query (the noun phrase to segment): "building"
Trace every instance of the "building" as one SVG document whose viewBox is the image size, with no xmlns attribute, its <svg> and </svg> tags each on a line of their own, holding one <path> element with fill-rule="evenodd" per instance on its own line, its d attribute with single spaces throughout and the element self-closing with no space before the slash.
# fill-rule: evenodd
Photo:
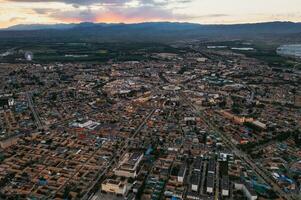
<svg viewBox="0 0 301 200">
<path fill-rule="evenodd" d="M 301 92 L 300 92 L 296 94 L 294 99 L 295 103 L 295 106 L 300 107 L 301 107 Z"/>
<path fill-rule="evenodd" d="M 139 152 L 135 152 L 133 153 L 126 153 L 124 157 L 120 162 L 117 168 L 114 170 L 115 174 L 115 175 L 123 177 L 134 178 L 137 176 L 138 167 L 143 158 L 143 154 Z"/>
<path fill-rule="evenodd" d="M 256 200 L 258 197 L 255 191 L 250 186 L 248 183 L 244 183 L 238 182 L 240 183 L 236 183 L 234 184 L 235 188 L 235 189 L 243 191 L 243 192 L 245 196 L 245 198 L 246 196 L 248 200 Z"/>
<path fill-rule="evenodd" d="M 0 147 L 4 149 L 9 147 L 13 145 L 16 145 L 17 144 L 19 139 L 18 136 L 15 136 L 6 138 L 0 140 Z"/>
<path fill-rule="evenodd" d="M 4 94 L 0 95 L 0 109 L 8 108 L 13 106 L 15 103 L 14 99 L 11 94 Z"/>
<path fill-rule="evenodd" d="M 191 177 L 191 190 L 195 192 L 199 191 L 198 190 L 201 178 L 201 176 L 200 172 L 192 172 Z"/>
<path fill-rule="evenodd" d="M 252 122 L 252 124 L 261 129 L 265 129 L 264 130 L 267 128 L 266 124 L 263 123 L 257 120 L 256 120 Z"/>
<path fill-rule="evenodd" d="M 214 174 L 215 172 L 216 165 L 215 161 L 211 159 L 210 161 L 209 159 L 208 166 L 208 173 Z"/>
<path fill-rule="evenodd" d="M 198 157 L 194 159 L 193 168 L 194 171 L 200 172 L 202 167 L 202 158 L 200 157 Z"/>
<path fill-rule="evenodd" d="M 219 111 L 220 114 L 224 117 L 234 122 L 234 123 L 241 124 L 245 123 L 246 122 L 251 122 L 255 119 L 251 118 L 249 118 L 237 116 L 227 111 L 223 110 L 224 111 Z"/>
<path fill-rule="evenodd" d="M 214 174 L 210 173 L 208 173 L 207 176 L 207 185 L 206 192 L 210 194 L 213 194 L 214 184 Z"/>
<path fill-rule="evenodd" d="M 128 186 L 126 181 L 125 180 L 117 179 L 106 179 L 101 185 L 101 189 L 103 192 L 112 193 L 118 195 L 120 195 L 125 196 L 128 190 Z"/>
<path fill-rule="evenodd" d="M 87 122 L 83 123 L 72 123 L 72 126 L 81 128 L 85 128 L 90 130 L 94 130 L 96 127 L 100 125 L 100 123 L 92 121 L 93 120 L 88 120 Z"/>
<path fill-rule="evenodd" d="M 222 196 L 229 196 L 229 188 L 230 190 L 229 183 L 229 178 L 228 176 L 224 176 L 221 181 Z"/>
<path fill-rule="evenodd" d="M 191 200 L 200 200 L 201 199 L 199 194 L 197 192 L 189 191 L 188 190 L 186 197 L 186 199 Z"/>
<path fill-rule="evenodd" d="M 196 118 L 194 117 L 185 117 L 184 120 L 187 126 L 188 125 L 196 125 Z"/>
<path fill-rule="evenodd" d="M 184 181 L 185 176 L 186 172 L 186 165 L 182 164 L 184 165 L 181 165 L 181 166 L 178 173 L 177 180 L 178 182 L 183 183 Z"/>
</svg>

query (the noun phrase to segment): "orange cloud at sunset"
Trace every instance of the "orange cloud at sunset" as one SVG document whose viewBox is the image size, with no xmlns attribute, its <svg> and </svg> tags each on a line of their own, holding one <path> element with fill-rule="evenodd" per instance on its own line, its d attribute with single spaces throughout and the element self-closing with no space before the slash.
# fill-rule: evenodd
<svg viewBox="0 0 301 200">
<path fill-rule="evenodd" d="M 95 22 L 99 22 L 100 24 L 100 22 L 109 23 L 118 23 L 122 22 L 133 23 L 140 22 L 146 19 L 141 19 L 135 18 L 137 19 L 133 18 L 129 19 L 125 17 L 120 14 L 116 13 L 112 13 L 112 12 L 110 13 L 100 14 L 100 15 L 96 17 Z"/>
<path fill-rule="evenodd" d="M 111 12 L 109 13 L 101 14 L 95 18 L 95 22 L 102 23 L 100 22 L 107 23 L 137 23 L 149 21 L 172 21 L 172 19 L 166 19 L 158 17 L 148 18 L 144 18 L 143 16 L 131 17 L 124 16 L 120 14 L 116 13 L 111 13 Z"/>
</svg>

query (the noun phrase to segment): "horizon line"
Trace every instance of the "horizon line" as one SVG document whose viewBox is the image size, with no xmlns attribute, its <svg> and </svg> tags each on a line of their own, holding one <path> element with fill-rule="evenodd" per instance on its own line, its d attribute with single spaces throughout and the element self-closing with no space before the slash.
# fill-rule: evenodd
<svg viewBox="0 0 301 200">
<path fill-rule="evenodd" d="M 21 23 L 5 27 L 1 28 L 0 29 L 1 30 L 3 30 L 11 28 L 17 26 L 25 26 L 44 25 L 70 25 L 72 24 L 77 25 L 87 23 L 93 24 L 97 24 L 120 25 L 124 24 L 125 25 L 141 24 L 148 23 L 171 23 L 186 24 L 205 25 L 237 25 L 254 24 L 273 23 L 292 23 L 296 24 L 301 23 L 301 21 L 277 20 L 265 21 L 249 22 L 229 23 L 199 23 L 195 22 L 175 21 L 170 21 L 166 20 L 168 21 L 147 21 L 130 23 L 124 22 L 99 22 L 87 21 L 77 22 L 67 23 L 63 22 L 59 23 Z"/>
</svg>

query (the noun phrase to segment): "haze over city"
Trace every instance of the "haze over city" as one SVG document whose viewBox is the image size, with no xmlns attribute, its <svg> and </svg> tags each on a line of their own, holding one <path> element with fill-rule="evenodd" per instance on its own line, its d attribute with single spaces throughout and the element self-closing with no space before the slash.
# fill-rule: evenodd
<svg viewBox="0 0 301 200">
<path fill-rule="evenodd" d="M 166 21 L 189 22 L 205 24 L 223 24 L 246 23 L 273 21 L 286 21 L 301 22 L 301 1 L 297 0 L 203 0 L 0 0 L 0 27 L 3 28 L 18 24 L 43 24 L 66 23 L 94 22 L 117 23 L 129 23 Z"/>
</svg>

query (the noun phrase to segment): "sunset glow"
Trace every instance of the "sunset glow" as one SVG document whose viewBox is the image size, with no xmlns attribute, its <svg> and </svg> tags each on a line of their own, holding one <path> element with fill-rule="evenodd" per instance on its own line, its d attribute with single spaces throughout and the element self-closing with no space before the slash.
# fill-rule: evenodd
<svg viewBox="0 0 301 200">
<path fill-rule="evenodd" d="M 130 23 L 156 21 L 170 21 L 189 22 L 205 24 L 211 23 L 217 24 L 244 23 L 270 21 L 288 21 L 301 22 L 301 0 L 289 0 L 285 1 L 281 0 L 220 0 L 81 0 L 0 0 L 0 27 L 2 28 L 18 24 L 42 24 L 92 22 L 121 23 Z"/>
</svg>

